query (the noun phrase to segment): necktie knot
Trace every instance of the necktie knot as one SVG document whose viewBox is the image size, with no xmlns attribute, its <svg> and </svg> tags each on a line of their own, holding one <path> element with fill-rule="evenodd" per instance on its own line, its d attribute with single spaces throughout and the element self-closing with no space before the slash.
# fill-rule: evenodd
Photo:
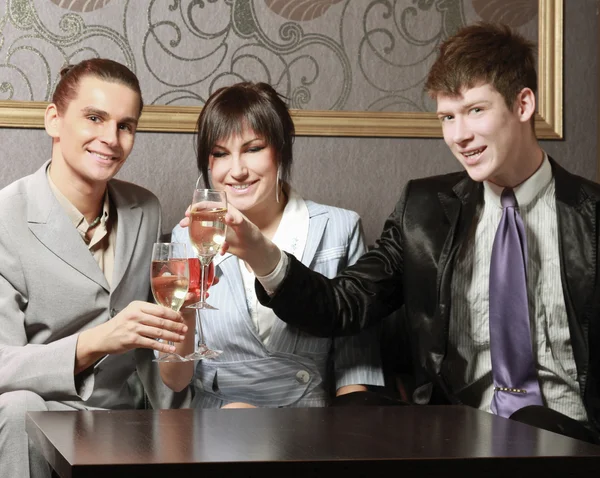
<svg viewBox="0 0 600 478">
<path fill-rule="evenodd" d="M 518 205 L 513 189 L 508 187 L 503 190 L 503 191 L 501 195 L 501 204 L 503 208 L 512 207 L 517 207 Z"/>
</svg>

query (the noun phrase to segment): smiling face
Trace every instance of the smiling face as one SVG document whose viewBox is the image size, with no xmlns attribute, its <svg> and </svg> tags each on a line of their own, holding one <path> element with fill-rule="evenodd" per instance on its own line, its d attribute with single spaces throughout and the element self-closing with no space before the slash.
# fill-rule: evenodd
<svg viewBox="0 0 600 478">
<path fill-rule="evenodd" d="M 489 181 L 498 185 L 514 187 L 529 177 L 539 165 L 541 156 L 537 153 L 538 147 L 530 122 L 535 110 L 535 96 L 530 88 L 525 88 L 518 94 L 512 109 L 508 108 L 503 97 L 489 83 L 462 90 L 459 96 L 451 96 L 441 93 L 437 94 L 437 114 L 441 122 L 445 142 L 473 180 L 478 181 Z"/>
<path fill-rule="evenodd" d="M 80 80 L 76 97 L 69 102 L 65 110 L 59 112 L 56 104 L 50 104 L 46 110 L 45 123 L 48 134 L 53 138 L 51 177 L 60 189 L 61 184 L 69 184 L 79 189 L 86 186 L 94 188 L 105 188 L 108 181 L 117 174 L 133 148 L 136 128 L 139 117 L 140 99 L 139 94 L 127 86 L 117 82 L 108 82 L 93 76 L 86 76 Z"/>
<path fill-rule="evenodd" d="M 241 135 L 233 135 L 226 139 L 217 141 L 210 153 L 209 162 L 211 170 L 211 177 L 214 189 L 226 190 L 228 202 L 252 220 L 252 217 L 261 214 L 269 216 L 281 210 L 283 205 L 276 202 L 277 174 L 278 167 L 274 150 L 261 137 L 256 135 L 251 129 L 244 128 Z"/>
</svg>

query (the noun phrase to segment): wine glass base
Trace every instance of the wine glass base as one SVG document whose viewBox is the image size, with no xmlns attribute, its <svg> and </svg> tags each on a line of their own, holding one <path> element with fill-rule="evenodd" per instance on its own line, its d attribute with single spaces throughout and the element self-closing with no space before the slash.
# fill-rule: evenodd
<svg viewBox="0 0 600 478">
<path fill-rule="evenodd" d="M 196 309 L 213 310 L 219 310 L 219 309 L 205 302 L 196 302 L 196 303 L 186 306 L 186 308 Z"/>
<path fill-rule="evenodd" d="M 205 359 L 212 359 L 217 357 L 222 354 L 222 350 L 213 350 L 209 348 L 205 345 L 200 345 L 198 349 L 193 353 L 185 356 L 185 360 L 190 361 L 200 360 Z"/>
<path fill-rule="evenodd" d="M 167 354 L 163 354 L 153 360 L 153 362 L 170 362 L 168 363 L 184 362 L 191 361 L 187 357 L 183 357 L 177 354 L 173 353 L 169 353 Z"/>
</svg>

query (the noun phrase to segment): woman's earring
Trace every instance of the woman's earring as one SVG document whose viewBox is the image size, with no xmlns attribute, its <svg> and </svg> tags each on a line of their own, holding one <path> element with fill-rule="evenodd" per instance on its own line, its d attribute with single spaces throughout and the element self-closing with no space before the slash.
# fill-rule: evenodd
<svg viewBox="0 0 600 478">
<path fill-rule="evenodd" d="M 279 166 L 277 171 L 276 186 L 276 202 L 279 203 L 280 203 L 279 194 L 281 183 L 281 167 Z"/>
<path fill-rule="evenodd" d="M 196 189 L 204 189 L 206 186 L 204 179 L 204 174 L 200 173 L 196 181 L 196 186 L 195 184 Z M 211 176 L 211 169 L 208 169 L 208 189 L 213 189 L 213 186 Z"/>
</svg>

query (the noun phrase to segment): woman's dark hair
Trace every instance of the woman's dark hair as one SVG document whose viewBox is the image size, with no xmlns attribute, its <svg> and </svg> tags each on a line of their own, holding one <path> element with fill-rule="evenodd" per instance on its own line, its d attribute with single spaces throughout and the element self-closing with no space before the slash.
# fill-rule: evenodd
<svg viewBox="0 0 600 478">
<path fill-rule="evenodd" d="M 277 164 L 280 171 L 280 180 L 285 183 L 289 179 L 293 160 L 292 149 L 295 132 L 294 124 L 283 98 L 269 84 L 261 83 L 242 82 L 231 86 L 218 89 L 209 97 L 200 114 L 197 123 L 196 151 L 198 168 L 202 175 L 206 187 L 210 187 L 209 176 L 209 160 L 212 149 L 218 141 L 234 136 L 240 136 L 245 128 L 249 128 L 275 151 Z"/>
</svg>

